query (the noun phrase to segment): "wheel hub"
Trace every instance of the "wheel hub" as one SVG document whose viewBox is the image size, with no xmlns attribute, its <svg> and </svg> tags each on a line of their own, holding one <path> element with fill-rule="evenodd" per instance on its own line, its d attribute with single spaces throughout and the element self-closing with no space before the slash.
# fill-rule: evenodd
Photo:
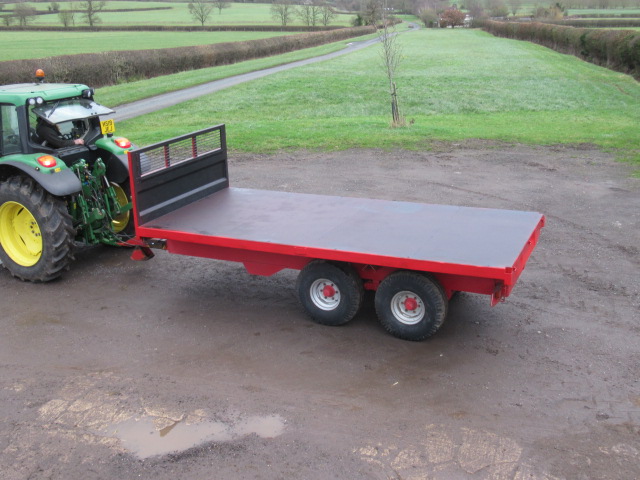
<svg viewBox="0 0 640 480">
<path fill-rule="evenodd" d="M 418 307 L 418 303 L 416 299 L 414 298 L 408 297 L 404 302 L 404 306 L 405 310 L 410 311 L 415 311 Z"/>
<path fill-rule="evenodd" d="M 400 291 L 391 299 L 391 310 L 396 319 L 400 322 L 406 325 L 414 325 L 419 323 L 424 317 L 426 313 L 426 309 L 424 303 L 420 297 L 414 293 L 409 291 Z"/>
<path fill-rule="evenodd" d="M 335 296 L 336 295 L 336 291 L 333 285 L 325 285 L 323 289 L 322 290 L 322 295 L 326 298 L 330 298 Z"/>
<path fill-rule="evenodd" d="M 335 283 L 328 279 L 320 278 L 313 282 L 310 287 L 310 299 L 317 308 L 326 311 L 334 310 L 340 304 L 341 296 L 339 289 Z"/>
<path fill-rule="evenodd" d="M 0 208 L 0 243 L 9 257 L 19 265 L 27 267 L 35 265 L 41 257 L 43 245 L 41 232 L 38 224 L 34 217 L 29 210 L 22 205 L 16 202 L 6 202 Z"/>
</svg>

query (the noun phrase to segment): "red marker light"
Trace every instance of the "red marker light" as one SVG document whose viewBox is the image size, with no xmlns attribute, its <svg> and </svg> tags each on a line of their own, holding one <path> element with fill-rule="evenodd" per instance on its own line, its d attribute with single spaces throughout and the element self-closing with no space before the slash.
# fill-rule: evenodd
<svg viewBox="0 0 640 480">
<path fill-rule="evenodd" d="M 131 142 L 127 139 L 123 137 L 119 137 L 114 139 L 114 141 L 116 145 L 123 149 L 130 148 L 131 146 Z"/>
<path fill-rule="evenodd" d="M 40 157 L 39 158 L 38 156 L 37 161 L 42 167 L 49 168 L 55 167 L 57 165 L 57 161 L 56 158 L 50 155 L 45 155 Z"/>
</svg>

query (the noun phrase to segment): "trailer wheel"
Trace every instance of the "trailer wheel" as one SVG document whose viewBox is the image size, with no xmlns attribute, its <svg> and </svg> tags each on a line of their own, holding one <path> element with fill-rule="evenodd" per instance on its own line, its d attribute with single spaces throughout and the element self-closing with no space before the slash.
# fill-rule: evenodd
<svg viewBox="0 0 640 480">
<path fill-rule="evenodd" d="M 323 325 L 336 326 L 343 325 L 352 319 L 360 309 L 364 295 L 364 290 L 361 280 L 353 268 L 348 265 L 338 265 L 321 261 L 311 261 L 299 274 L 296 286 L 301 304 L 309 316 L 316 322 Z"/>
<path fill-rule="evenodd" d="M 429 276 L 415 272 L 401 271 L 390 275 L 382 281 L 376 293 L 375 300 L 375 306 L 377 314 L 381 323 L 388 332 L 399 338 L 414 341 L 421 341 L 436 333 L 445 320 L 448 302 L 444 290 L 436 280 Z"/>
<path fill-rule="evenodd" d="M 12 275 L 23 280 L 37 282 L 46 282 L 59 276 L 68 266 L 72 258 L 72 242 L 75 232 L 66 204 L 63 200 L 49 194 L 30 177 L 15 176 L 0 184 L 0 260 Z"/>
</svg>

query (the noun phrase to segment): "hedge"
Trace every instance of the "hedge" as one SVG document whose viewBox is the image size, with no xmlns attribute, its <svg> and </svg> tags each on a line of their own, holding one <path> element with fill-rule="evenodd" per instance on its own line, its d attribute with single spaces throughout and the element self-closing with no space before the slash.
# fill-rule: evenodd
<svg viewBox="0 0 640 480">
<path fill-rule="evenodd" d="M 563 53 L 571 54 L 589 62 L 615 70 L 633 75 L 636 79 L 640 79 L 640 32 L 629 30 L 612 30 L 577 28 L 537 22 L 527 23 L 501 22 L 489 20 L 482 24 L 482 29 L 497 36 L 534 42 Z"/>
<path fill-rule="evenodd" d="M 239 62 L 255 58 L 270 56 L 338 41 L 353 37 L 374 33 L 375 27 L 355 27 L 328 31 L 276 37 L 240 42 L 230 42 L 188 47 L 148 50 L 112 51 L 100 53 L 68 55 L 40 59 L 18 60 L 0 62 L 0 84 L 24 83 L 32 80 L 35 70 L 41 68 L 46 72 L 48 81 L 58 83 L 81 83 L 96 87 L 106 86 L 143 78 L 149 78 L 189 70 Z"/>
<path fill-rule="evenodd" d="M 640 18 L 600 18 L 602 19 L 594 18 L 586 18 L 582 19 L 578 18 L 566 18 L 561 20 L 543 19 L 537 20 L 544 23 L 585 28 L 631 28 L 640 27 Z"/>
</svg>

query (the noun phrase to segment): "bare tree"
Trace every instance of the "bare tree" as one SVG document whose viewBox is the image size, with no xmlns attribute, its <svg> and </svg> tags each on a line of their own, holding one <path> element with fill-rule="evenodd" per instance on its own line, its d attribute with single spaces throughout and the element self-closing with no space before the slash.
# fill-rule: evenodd
<svg viewBox="0 0 640 480">
<path fill-rule="evenodd" d="M 393 25 L 389 22 L 385 12 L 387 8 L 382 8 L 382 23 L 383 27 L 378 33 L 379 38 L 382 46 L 381 57 L 388 83 L 389 93 L 391 97 L 392 127 L 399 127 L 406 126 L 406 122 L 404 118 L 400 113 L 397 96 L 397 89 L 395 81 L 395 73 L 401 61 L 402 55 L 402 50 L 397 41 L 398 35 Z"/>
<path fill-rule="evenodd" d="M 213 5 L 218 9 L 218 13 L 221 14 L 222 10 L 226 8 L 230 8 L 231 6 L 231 2 L 227 0 L 213 0 Z"/>
<path fill-rule="evenodd" d="M 206 0 L 194 0 L 188 4 L 188 8 L 190 13 L 193 18 L 203 26 L 208 19 L 214 7 L 212 3 Z"/>
<path fill-rule="evenodd" d="M 509 9 L 506 4 L 503 0 L 488 0 L 487 5 L 488 10 L 491 17 L 507 17 L 509 14 Z"/>
<path fill-rule="evenodd" d="M 325 4 L 320 7 L 320 23 L 325 26 L 329 25 L 330 22 L 335 18 L 336 14 L 333 8 L 329 4 Z"/>
<path fill-rule="evenodd" d="M 314 3 L 308 2 L 303 4 L 298 7 L 298 16 L 305 25 L 310 26 L 315 26 L 318 24 L 320 16 L 320 11 L 321 7 Z"/>
<path fill-rule="evenodd" d="M 509 0 L 509 4 L 512 15 L 515 16 L 518 11 L 522 6 L 522 0 Z"/>
<path fill-rule="evenodd" d="M 15 5 L 14 10 L 14 15 L 18 20 L 19 26 L 25 26 L 35 17 L 36 13 L 36 9 L 28 3 L 20 3 Z"/>
<path fill-rule="evenodd" d="M 276 0 L 271 6 L 270 10 L 272 18 L 280 23 L 280 25 L 285 26 L 289 24 L 293 20 L 293 16 L 295 12 L 295 8 L 290 0 Z"/>
<path fill-rule="evenodd" d="M 433 28 L 438 26 L 438 22 L 439 18 L 435 10 L 431 9 L 424 9 L 420 10 L 418 16 L 427 28 Z"/>
<path fill-rule="evenodd" d="M 385 11 L 383 7 L 383 3 L 382 0 L 368 0 L 363 9 L 361 13 L 361 17 L 366 25 L 377 25 L 382 19 Z"/>
<path fill-rule="evenodd" d="M 75 12 L 71 9 L 67 10 L 62 10 L 58 12 L 58 16 L 62 24 L 65 28 L 75 25 Z"/>
<path fill-rule="evenodd" d="M 483 2 L 480 0 L 466 0 L 466 6 L 470 15 L 475 19 L 479 19 L 485 15 Z"/>
<path fill-rule="evenodd" d="M 13 16 L 9 15 L 3 15 L 2 18 L 2 22 L 6 27 L 11 26 L 11 25 L 13 22 Z"/>
<path fill-rule="evenodd" d="M 98 15 L 106 6 L 106 1 L 102 0 L 86 0 L 80 4 L 80 8 L 82 11 L 82 18 L 92 27 L 101 22 L 101 20 Z"/>
</svg>

